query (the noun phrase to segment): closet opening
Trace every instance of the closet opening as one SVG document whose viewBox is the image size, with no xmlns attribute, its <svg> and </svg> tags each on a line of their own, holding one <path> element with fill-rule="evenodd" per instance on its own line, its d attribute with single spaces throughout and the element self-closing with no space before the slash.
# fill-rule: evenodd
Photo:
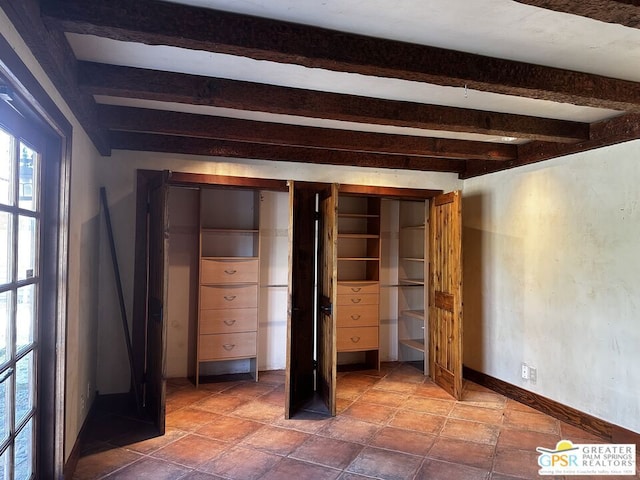
<svg viewBox="0 0 640 480">
<path fill-rule="evenodd" d="M 322 185 L 290 181 L 290 238 L 288 346 L 285 414 L 287 418 L 306 411 L 337 415 L 337 394 L 342 373 L 354 370 L 371 370 L 372 375 L 379 375 L 381 361 L 400 361 L 413 365 L 457 398 L 461 394 L 462 366 L 460 192 L 443 195 L 436 191 L 330 184 Z M 312 257 L 311 245 L 316 245 L 317 258 Z"/>
<path fill-rule="evenodd" d="M 166 377 L 191 377 L 198 386 L 209 375 L 244 372 L 258 379 L 261 371 L 284 370 L 284 417 L 289 418 L 307 413 L 336 416 L 337 395 L 343 370 L 359 368 L 379 372 L 381 361 L 411 361 L 455 397 L 460 393 L 462 368 L 461 343 L 460 193 L 441 195 L 440 191 L 270 180 L 146 171 L 139 172 L 133 337 L 135 378 L 144 394 L 142 410 L 164 432 Z M 183 347 L 177 348 L 176 335 L 184 335 Z M 189 326 L 181 325 L 183 315 L 190 316 Z M 184 372 L 172 371 L 179 363 L 184 364 Z M 224 371 L 228 365 L 238 366 L 238 371 Z"/>
</svg>

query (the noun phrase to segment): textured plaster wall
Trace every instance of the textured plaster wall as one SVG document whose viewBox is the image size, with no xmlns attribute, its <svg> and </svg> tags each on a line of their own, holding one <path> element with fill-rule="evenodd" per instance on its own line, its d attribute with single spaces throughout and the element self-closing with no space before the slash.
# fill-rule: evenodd
<svg viewBox="0 0 640 480">
<path fill-rule="evenodd" d="M 640 370 L 634 367 L 640 363 L 640 253 L 638 241 L 640 237 L 640 140 L 465 181 L 463 206 L 464 266 L 464 354 L 465 364 L 475 369 L 640 433 Z M 521 361 L 537 367 L 537 385 L 520 379 Z"/>
</svg>

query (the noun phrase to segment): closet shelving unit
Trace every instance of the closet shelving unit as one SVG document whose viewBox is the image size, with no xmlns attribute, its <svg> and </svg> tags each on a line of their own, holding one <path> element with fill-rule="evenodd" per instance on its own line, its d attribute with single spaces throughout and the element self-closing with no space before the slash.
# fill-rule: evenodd
<svg viewBox="0 0 640 480">
<path fill-rule="evenodd" d="M 338 205 L 338 218 L 337 274 L 338 278 L 336 315 L 337 325 L 337 350 L 339 354 L 345 352 L 365 352 L 364 364 L 371 368 L 379 369 L 379 300 L 380 244 L 380 210 L 381 202 L 379 198 L 362 196 L 340 195 Z"/>
<path fill-rule="evenodd" d="M 423 201 L 401 201 L 399 206 L 398 291 L 398 335 L 400 360 L 415 363 L 427 374 L 428 370 L 428 321 L 426 308 L 428 296 L 427 283 L 429 263 L 427 256 L 428 229 L 427 227 L 428 203 Z"/>
</svg>

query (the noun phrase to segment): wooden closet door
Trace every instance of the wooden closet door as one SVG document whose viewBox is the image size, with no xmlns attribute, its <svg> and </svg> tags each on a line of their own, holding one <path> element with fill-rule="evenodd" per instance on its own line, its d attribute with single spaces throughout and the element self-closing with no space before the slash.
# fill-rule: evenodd
<svg viewBox="0 0 640 480">
<path fill-rule="evenodd" d="M 285 383 L 285 418 L 294 417 L 297 411 L 313 398 L 315 386 L 314 363 L 314 327 L 316 284 L 315 272 L 316 220 L 316 195 L 317 187 L 301 182 L 289 181 L 289 237 L 288 272 L 287 344 Z"/>
<path fill-rule="evenodd" d="M 319 290 L 320 294 L 319 305 L 317 346 L 318 354 L 317 388 L 330 414 L 335 417 L 336 411 L 336 388 L 337 356 L 336 339 L 337 293 L 337 220 L 338 198 L 337 185 L 333 185 L 320 195 L 319 252 Z"/>
<path fill-rule="evenodd" d="M 148 275 L 148 315 L 146 320 L 147 342 L 147 353 L 144 392 L 144 402 L 147 416 L 153 420 L 162 435 L 165 431 L 166 362 L 164 361 L 166 348 L 166 324 L 165 319 L 167 291 L 168 232 L 169 227 L 168 208 L 168 189 L 165 172 L 159 182 L 151 187 L 149 193 L 148 236 L 149 265 Z"/>
<path fill-rule="evenodd" d="M 431 376 L 436 383 L 457 399 L 461 398 L 462 388 L 462 294 L 461 193 L 456 191 L 435 197 L 431 200 L 429 224 L 430 237 L 429 248 L 430 273 L 429 278 L 429 337 L 430 341 L 429 366 Z"/>
</svg>

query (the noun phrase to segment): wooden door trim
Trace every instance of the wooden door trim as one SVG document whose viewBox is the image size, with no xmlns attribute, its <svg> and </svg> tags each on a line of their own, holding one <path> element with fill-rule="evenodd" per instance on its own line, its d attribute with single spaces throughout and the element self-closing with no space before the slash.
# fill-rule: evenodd
<svg viewBox="0 0 640 480">
<path fill-rule="evenodd" d="M 285 419 L 291 418 L 293 408 L 296 408 L 292 404 L 291 393 L 291 375 L 292 361 L 291 363 L 292 345 L 293 297 L 293 266 L 294 216 L 295 194 L 295 183 L 291 182 L 287 185 L 289 189 L 288 198 L 288 269 L 287 292 L 287 319 L 286 340 L 287 338 L 285 361 Z"/>
<path fill-rule="evenodd" d="M 136 217 L 134 253 L 134 291 L 132 325 L 132 339 L 133 361 L 135 376 L 132 380 L 137 383 L 138 391 L 142 391 L 142 381 L 144 373 L 146 342 L 146 321 L 148 310 L 147 294 L 148 280 L 147 274 L 149 261 L 147 247 L 148 231 L 147 214 L 148 196 L 152 185 L 162 178 L 163 171 L 149 170 L 137 170 L 136 183 Z"/>
<path fill-rule="evenodd" d="M 434 200 L 434 204 L 437 206 L 446 205 L 444 204 L 452 203 L 457 193 L 458 192 L 454 191 L 452 192 L 444 193 L 435 197 Z"/>
<path fill-rule="evenodd" d="M 175 186 L 183 185 L 190 186 L 205 186 L 214 185 L 222 188 L 227 187 L 268 190 L 286 192 L 288 191 L 287 181 L 283 180 L 268 179 L 248 177 L 239 177 L 207 174 L 203 174 L 179 172 L 169 172 L 167 181 L 170 185 Z"/>
<path fill-rule="evenodd" d="M 394 199 L 405 200 L 413 199 L 420 200 L 424 200 L 433 198 L 443 193 L 443 190 L 429 189 L 422 189 L 395 187 L 374 186 L 343 184 L 338 184 L 338 190 L 340 194 L 349 194 L 367 196 L 371 196 Z"/>
</svg>

